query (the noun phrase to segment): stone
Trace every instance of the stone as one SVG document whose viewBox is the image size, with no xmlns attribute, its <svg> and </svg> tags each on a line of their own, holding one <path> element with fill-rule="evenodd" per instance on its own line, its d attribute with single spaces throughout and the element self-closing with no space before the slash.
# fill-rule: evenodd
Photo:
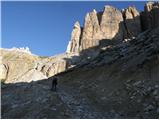
<svg viewBox="0 0 160 120">
<path fill-rule="evenodd" d="M 41 62 L 43 63 L 38 63 L 37 65 L 37 69 L 36 67 L 37 71 L 38 71 L 42 73 L 43 73 L 44 76 L 49 77 L 53 76 L 58 73 L 62 72 L 66 70 L 67 61 L 62 59 L 56 60 L 53 59 L 53 61 L 48 61 L 48 64 L 47 62 L 45 63 Z"/>
<path fill-rule="evenodd" d="M 138 81 L 134 83 L 133 86 L 137 86 L 141 84 L 141 81 Z"/>
<path fill-rule="evenodd" d="M 159 85 L 156 85 L 153 87 L 158 88 L 159 88 Z"/>
<path fill-rule="evenodd" d="M 144 8 L 144 12 L 141 13 L 141 19 L 142 27 L 143 31 L 148 30 L 146 29 L 157 28 L 159 25 L 159 3 L 157 2 L 149 2 L 145 4 Z"/>
<path fill-rule="evenodd" d="M 150 104 L 151 105 L 149 105 L 146 107 L 145 107 L 144 111 L 149 111 L 154 109 L 154 106 Z"/>
<path fill-rule="evenodd" d="M 0 64 L 0 81 L 2 81 L 2 82 L 6 80 L 8 73 L 9 67 L 5 64 Z"/>
<path fill-rule="evenodd" d="M 67 49 L 66 53 L 67 52 L 68 53 L 72 53 L 77 52 L 75 53 L 79 52 L 79 50 L 80 44 L 79 46 L 80 43 L 81 29 L 79 22 L 77 21 L 74 25 L 71 35 L 71 39 L 68 44 Z"/>
<path fill-rule="evenodd" d="M 124 29 L 123 22 L 123 17 L 121 12 L 117 9 L 113 7 L 106 5 L 108 6 L 105 6 L 102 16 L 100 26 L 102 34 L 102 39 L 111 39 L 109 40 L 113 39 L 113 38 L 122 40 L 123 38 L 123 33 Z"/>
<path fill-rule="evenodd" d="M 13 109 L 17 107 L 19 107 L 19 105 L 18 104 L 14 104 L 10 107 Z"/>
<path fill-rule="evenodd" d="M 153 91 L 153 95 L 156 96 L 158 95 L 158 89 L 156 89 Z"/>
<path fill-rule="evenodd" d="M 130 38 L 138 35 L 141 31 L 141 27 L 140 14 L 136 9 L 135 7 L 129 7 L 126 9 L 122 10 L 123 18 L 124 18 L 125 32 L 125 38 Z"/>
<path fill-rule="evenodd" d="M 50 109 L 54 111 L 58 110 L 54 107 L 50 108 Z"/>
<path fill-rule="evenodd" d="M 51 64 L 53 65 L 49 67 L 47 73 L 48 77 L 50 77 L 58 73 L 62 72 L 66 70 L 66 65 L 67 65 L 65 60 L 61 60 L 59 61 L 58 61 L 53 64 Z"/>
</svg>

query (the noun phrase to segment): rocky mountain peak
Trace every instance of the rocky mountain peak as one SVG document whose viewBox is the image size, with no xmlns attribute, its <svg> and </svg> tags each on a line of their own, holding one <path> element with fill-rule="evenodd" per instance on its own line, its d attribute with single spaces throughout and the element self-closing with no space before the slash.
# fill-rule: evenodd
<svg viewBox="0 0 160 120">
<path fill-rule="evenodd" d="M 97 13 L 96 9 L 93 9 L 93 12 L 97 14 Z"/>
<path fill-rule="evenodd" d="M 71 35 L 71 41 L 70 39 L 69 43 L 67 47 L 67 51 L 66 52 L 68 53 L 79 52 L 79 48 L 80 44 L 79 46 L 81 32 L 81 28 L 79 23 L 80 22 L 76 21 L 73 28 Z"/>
<path fill-rule="evenodd" d="M 80 28 L 80 24 L 79 21 L 76 21 L 74 25 L 74 28 Z"/>
<path fill-rule="evenodd" d="M 110 11 L 118 10 L 114 7 L 109 5 L 105 5 L 104 7 L 104 11 L 103 9 L 104 13 L 105 11 L 109 11 L 112 10 Z"/>
<path fill-rule="evenodd" d="M 118 42 L 118 43 L 124 41 L 124 39 L 128 39 L 136 36 L 145 30 L 149 28 L 156 28 L 158 25 L 158 21 L 159 17 L 158 11 L 159 5 L 155 2 L 149 2 L 144 6 L 144 10 L 143 12 L 139 12 L 134 6 L 130 6 L 120 11 L 117 9 L 111 6 L 107 5 L 105 6 L 103 11 L 97 12 L 94 8 L 92 12 L 87 13 L 84 19 L 84 23 L 83 28 L 79 34 L 78 35 L 79 40 L 72 42 L 69 42 L 68 49 L 70 49 L 69 47 L 71 43 L 78 44 L 75 51 L 74 49 L 70 52 L 66 51 L 69 53 L 77 52 L 77 48 L 79 53 L 80 52 L 85 50 L 100 45 L 102 41 L 107 43 L 108 40 L 114 40 Z M 74 48 L 75 47 L 73 45 L 72 48 Z M 77 30 L 80 31 L 80 28 Z M 71 36 L 71 41 L 72 41 L 72 37 Z"/>
<path fill-rule="evenodd" d="M 140 14 L 136 9 L 135 7 L 131 7 L 131 6 L 127 8 L 122 11 L 123 16 L 124 20 L 125 31 L 125 35 L 124 38 L 128 38 L 137 36 L 140 32 L 141 34 L 141 27 Z"/>
<path fill-rule="evenodd" d="M 159 3 L 157 2 L 147 2 L 144 7 L 144 11 L 142 12 L 141 13 L 141 21 L 142 29 L 143 31 L 149 29 L 159 27 Z"/>
<path fill-rule="evenodd" d="M 138 16 L 140 16 L 140 14 L 134 6 L 132 6 L 134 7 L 130 6 L 127 8 L 122 10 L 122 12 L 125 16 L 124 15 L 125 19 L 132 19 Z"/>
<path fill-rule="evenodd" d="M 107 6 L 109 5 L 105 6 L 102 16 L 100 27 L 101 27 L 101 32 L 103 36 L 102 39 L 105 39 L 110 40 L 114 38 L 118 39 L 122 39 L 123 37 L 123 26 L 122 21 L 123 23 L 123 17 L 121 12 L 117 9 L 111 6 Z"/>
<path fill-rule="evenodd" d="M 152 1 L 148 2 L 147 2 L 144 7 L 144 10 L 148 12 L 149 12 L 154 8 L 158 8 L 159 6 L 160 5 L 156 2 L 150 2 Z"/>
</svg>

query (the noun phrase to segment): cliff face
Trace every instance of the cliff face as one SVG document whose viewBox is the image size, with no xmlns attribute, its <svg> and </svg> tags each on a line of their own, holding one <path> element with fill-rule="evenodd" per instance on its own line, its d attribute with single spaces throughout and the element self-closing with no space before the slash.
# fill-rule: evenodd
<svg viewBox="0 0 160 120">
<path fill-rule="evenodd" d="M 159 26 L 159 4 L 157 3 L 152 2 L 148 2 L 144 7 L 144 11 L 141 13 L 141 17 L 142 29 L 145 30 L 157 27 Z"/>
<path fill-rule="evenodd" d="M 65 70 L 66 66 L 66 61 L 62 58 L 66 57 L 65 54 L 60 55 L 55 57 L 48 58 L 48 57 L 45 58 L 33 55 L 31 53 L 25 52 L 23 51 L 25 50 L 17 49 L 12 49 L 6 50 L 8 49 L 2 49 L 0 50 L 2 59 L 0 66 L 0 80 L 6 83 L 26 82 L 29 82 L 38 80 L 45 79 L 56 74 Z"/>
<path fill-rule="evenodd" d="M 79 52 L 79 49 L 80 45 L 79 44 L 81 32 L 81 28 L 79 22 L 76 22 L 74 25 L 73 30 L 71 36 L 71 41 L 70 39 L 69 43 L 67 47 L 67 52 L 66 50 L 67 54 L 69 52 Z"/>
<path fill-rule="evenodd" d="M 38 56 L 33 55 L 27 52 L 23 52 L 25 51 L 21 49 L 12 49 L 8 50 L 6 49 L 2 49 L 0 50 L 2 58 L 1 64 L 1 68 L 3 68 L 1 72 L 1 80 L 5 81 L 6 83 L 11 82 L 11 83 L 18 82 L 29 82 L 31 81 L 33 76 L 36 76 L 32 79 L 34 79 L 36 78 L 37 80 L 41 78 L 44 78 L 43 74 L 39 73 L 35 73 L 34 68 L 34 63 L 38 60 Z"/>
<path fill-rule="evenodd" d="M 108 39 L 110 40 L 114 38 L 120 40 L 124 39 L 123 38 L 123 31 L 124 27 L 122 23 L 123 21 L 123 17 L 121 12 L 117 9 L 113 7 L 109 6 L 105 6 L 102 16 L 100 23 L 101 33 L 103 35 L 102 39 Z"/>
<path fill-rule="evenodd" d="M 81 30 L 79 25 L 79 29 L 77 29 L 78 33 L 76 41 L 73 35 L 71 37 L 71 41 L 70 41 L 67 49 L 67 53 L 75 53 L 80 52 L 89 48 L 96 47 L 94 46 L 99 46 L 101 40 L 102 42 L 105 38 L 106 42 L 109 40 L 114 40 L 120 42 L 126 39 L 130 38 L 135 37 L 142 32 L 150 28 L 154 28 L 158 27 L 159 23 L 159 5 L 158 3 L 148 2 L 144 7 L 144 11 L 140 13 L 137 11 L 135 7 L 129 7 L 120 11 L 117 9 L 111 6 L 105 6 L 103 11 L 97 13 L 95 9 L 91 12 L 86 14 L 84 21 L 84 25 L 82 30 Z M 75 30 L 76 29 L 73 29 L 73 34 Z M 73 43 L 72 44 L 72 45 L 69 44 Z"/>
<path fill-rule="evenodd" d="M 84 26 L 82 33 L 82 36 L 80 42 L 80 50 L 86 49 L 93 46 L 98 45 L 97 40 L 98 37 L 100 37 L 99 30 L 100 32 L 100 27 L 98 22 L 97 13 L 94 9 L 91 13 L 87 13 L 85 17 Z"/>
<path fill-rule="evenodd" d="M 141 27 L 140 14 L 136 9 L 135 7 L 129 7 L 126 9 L 122 10 L 122 12 L 124 20 L 125 31 L 125 35 L 124 38 L 129 38 L 137 36 L 140 32 L 141 34 Z"/>
<path fill-rule="evenodd" d="M 42 57 L 34 55 L 29 52 L 25 52 L 27 51 L 25 49 L 21 49 L 15 48 L 13 49 L 0 49 L 2 60 L 0 64 L 0 80 L 3 82 L 8 83 L 27 82 L 35 81 L 49 78 L 49 77 L 53 76 L 58 73 L 65 71 L 67 69 L 75 66 L 75 63 L 79 62 L 82 59 L 77 59 L 67 60 L 72 58 L 72 56 L 77 56 L 77 54 L 60 54 L 55 56 L 49 57 Z"/>
</svg>

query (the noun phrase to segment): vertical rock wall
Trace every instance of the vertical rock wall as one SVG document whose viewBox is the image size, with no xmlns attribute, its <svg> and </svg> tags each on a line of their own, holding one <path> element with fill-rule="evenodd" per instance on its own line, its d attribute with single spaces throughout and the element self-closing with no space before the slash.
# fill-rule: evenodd
<svg viewBox="0 0 160 120">
<path fill-rule="evenodd" d="M 123 41 L 125 38 L 129 38 L 137 36 L 141 32 L 150 28 L 154 28 L 158 27 L 159 23 L 159 4 L 154 2 L 148 2 L 144 7 L 144 11 L 140 13 L 137 11 L 135 7 L 129 7 L 120 11 L 117 9 L 111 6 L 105 6 L 103 11 L 97 13 L 95 9 L 91 12 L 86 14 L 84 21 L 84 23 L 83 30 L 81 30 L 79 23 L 76 23 L 72 32 L 71 39 L 69 42 L 67 49 L 67 53 L 75 53 L 80 52 L 89 48 L 96 47 L 94 46 L 99 46 L 100 42 L 100 41 L 109 40 Z"/>
<path fill-rule="evenodd" d="M 100 24 L 102 36 L 102 39 L 111 39 L 115 38 L 121 40 L 123 39 L 123 17 L 121 12 L 117 9 L 113 7 L 109 6 L 105 6 L 102 16 Z"/>
<path fill-rule="evenodd" d="M 80 44 L 79 46 L 80 41 L 81 29 L 79 22 L 77 21 L 74 25 L 71 35 L 71 41 L 70 39 L 69 43 L 67 47 L 67 52 L 66 50 L 67 53 L 74 52 L 79 52 L 79 50 Z"/>
<path fill-rule="evenodd" d="M 8 65 L 4 64 L 0 64 L 0 81 L 5 81 L 7 78 L 9 68 Z"/>
<path fill-rule="evenodd" d="M 141 27 L 140 14 L 136 9 L 135 7 L 129 7 L 126 9 L 122 10 L 124 20 L 125 30 L 125 34 L 124 38 L 129 38 L 135 36 L 137 36 L 141 31 Z"/>
<path fill-rule="evenodd" d="M 101 38 L 100 28 L 99 24 L 96 10 L 94 10 L 91 12 L 86 14 L 84 22 L 84 26 L 82 34 L 81 43 L 80 51 L 81 50 L 87 49 L 91 47 L 96 46 L 98 45 L 98 41 L 100 37 Z"/>
<path fill-rule="evenodd" d="M 157 2 L 150 2 L 146 3 L 144 7 L 144 11 L 141 13 L 141 17 L 142 29 L 145 30 L 153 28 L 159 27 L 159 3 Z"/>
</svg>

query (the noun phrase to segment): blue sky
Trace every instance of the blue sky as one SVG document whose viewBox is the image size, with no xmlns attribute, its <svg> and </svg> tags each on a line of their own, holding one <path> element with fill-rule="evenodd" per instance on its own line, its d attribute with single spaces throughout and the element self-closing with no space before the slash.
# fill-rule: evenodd
<svg viewBox="0 0 160 120">
<path fill-rule="evenodd" d="M 85 18 L 86 13 L 92 11 L 94 8 L 98 11 L 102 11 L 104 6 L 107 5 L 111 5 L 119 9 L 122 9 L 134 5 L 138 10 L 142 11 L 144 6 L 145 2 L 134 1 L 126 2 L 115 2 L 117 1 L 109 2 L 95 2 L 81 2 L 61 2 L 63 1 L 57 2 L 52 1 L 48 2 L 37 2 L 30 1 L 26 2 L 2 2 L 2 38 L 2 47 L 5 48 L 20 47 L 24 47 L 28 46 L 30 48 L 31 52 L 37 55 L 44 56 L 51 56 L 56 54 L 63 53 L 66 49 L 68 42 L 70 39 L 72 29 L 75 22 L 78 21 L 80 22 L 81 26 L 83 26 L 84 16 Z"/>
</svg>

